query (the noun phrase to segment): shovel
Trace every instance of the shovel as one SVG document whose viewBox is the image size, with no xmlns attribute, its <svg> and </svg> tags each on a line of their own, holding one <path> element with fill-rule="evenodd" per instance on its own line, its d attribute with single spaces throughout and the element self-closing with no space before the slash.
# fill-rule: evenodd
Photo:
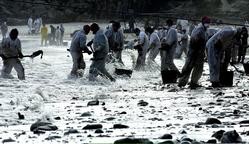
<svg viewBox="0 0 249 144">
<path fill-rule="evenodd" d="M 22 57 L 27 57 L 34 58 L 40 55 L 41 55 L 41 60 L 43 56 L 43 51 L 41 50 L 39 50 L 34 52 L 30 55 L 25 55 Z M 7 57 L 3 57 L 3 55 L 0 55 L 0 57 L 2 57 L 4 59 L 19 58 L 21 57 L 19 56 L 15 56 Z"/>
</svg>

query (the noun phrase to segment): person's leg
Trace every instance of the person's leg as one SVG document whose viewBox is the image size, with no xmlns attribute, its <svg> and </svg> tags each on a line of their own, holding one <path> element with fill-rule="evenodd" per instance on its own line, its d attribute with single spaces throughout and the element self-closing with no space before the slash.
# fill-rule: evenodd
<svg viewBox="0 0 249 144">
<path fill-rule="evenodd" d="M 192 73 L 191 78 L 191 83 L 197 85 L 198 85 L 198 82 L 201 77 L 203 72 L 204 62 L 204 53 L 202 56 L 198 56 L 198 57 L 195 62 Z"/>
<path fill-rule="evenodd" d="M 167 54 L 167 51 L 165 50 L 160 50 L 161 62 L 161 71 L 169 70 L 168 69 L 168 67 L 166 62 L 167 56 L 166 58 Z"/>
<path fill-rule="evenodd" d="M 73 64 L 72 69 L 70 74 L 72 75 L 70 76 L 74 76 L 77 77 L 77 72 L 79 68 L 80 62 L 80 55 L 76 52 L 70 52 L 70 53 L 72 57 Z"/>
<path fill-rule="evenodd" d="M 167 56 L 166 62 L 170 70 L 174 70 L 177 71 L 178 75 L 180 73 L 178 69 L 174 63 L 175 48 L 174 46 L 170 48 L 166 55 L 167 55 L 166 58 Z"/>
<path fill-rule="evenodd" d="M 98 76 L 98 72 L 97 65 L 96 61 L 92 61 L 92 63 L 89 70 L 89 81 L 95 81 L 97 76 Z"/>
<path fill-rule="evenodd" d="M 2 69 L 1 74 L 3 78 L 9 78 L 11 72 L 13 67 L 13 66 L 12 62 L 13 64 L 12 60 L 8 59 L 10 60 L 3 60 L 3 65 Z"/>
<path fill-rule="evenodd" d="M 214 48 L 215 47 L 212 47 L 208 48 L 208 61 L 210 73 L 210 81 L 213 83 L 219 83 L 220 79 L 219 81 L 220 69 L 220 55 L 219 51 Z"/>
<path fill-rule="evenodd" d="M 14 69 L 16 70 L 18 77 L 18 79 L 23 80 L 25 80 L 25 77 L 24 68 L 22 64 L 19 59 L 16 59 L 16 63 L 14 65 Z"/>
<path fill-rule="evenodd" d="M 97 63 L 97 67 L 98 73 L 106 78 L 110 79 L 111 81 L 115 81 L 115 80 L 107 70 L 106 71 L 105 65 L 105 61 L 98 61 Z"/>
<path fill-rule="evenodd" d="M 186 61 L 182 70 L 182 75 L 179 80 L 178 82 L 178 86 L 185 86 L 188 82 L 190 75 L 194 66 L 194 59 L 192 58 L 195 58 L 191 56 L 193 55 L 189 55 L 186 60 Z"/>
</svg>

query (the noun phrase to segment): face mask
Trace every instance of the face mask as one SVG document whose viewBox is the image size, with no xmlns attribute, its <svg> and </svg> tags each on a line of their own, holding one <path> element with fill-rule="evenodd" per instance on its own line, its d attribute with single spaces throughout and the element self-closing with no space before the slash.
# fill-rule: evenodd
<svg viewBox="0 0 249 144">
<path fill-rule="evenodd" d="M 205 23 L 204 26 L 207 28 L 209 28 L 209 24 Z"/>
</svg>

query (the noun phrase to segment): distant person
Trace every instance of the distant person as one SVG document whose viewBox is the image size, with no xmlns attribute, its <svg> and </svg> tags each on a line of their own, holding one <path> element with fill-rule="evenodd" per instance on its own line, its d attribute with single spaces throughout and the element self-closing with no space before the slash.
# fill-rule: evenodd
<svg viewBox="0 0 249 144">
<path fill-rule="evenodd" d="M 45 46 L 47 46 L 48 34 L 48 29 L 44 23 L 43 26 L 41 29 L 41 45 L 42 47 L 45 41 Z"/>
<path fill-rule="evenodd" d="M 3 66 L 1 74 L 3 78 L 12 78 L 12 76 L 10 74 L 13 68 L 16 70 L 18 77 L 20 80 L 24 80 L 25 78 L 24 69 L 22 64 L 20 60 L 18 59 L 20 58 L 24 58 L 23 57 L 21 46 L 21 42 L 18 37 L 18 30 L 16 29 L 12 29 L 9 34 L 9 37 L 3 40 L 2 45 L 1 53 L 3 61 Z M 17 57 L 15 56 L 20 57 L 18 58 L 7 58 L 10 57 Z"/>
<path fill-rule="evenodd" d="M 115 60 L 120 63 L 123 64 L 122 57 L 122 52 L 124 45 L 124 36 L 122 30 L 120 30 L 121 26 L 119 22 L 113 22 L 111 28 L 108 29 L 105 33 L 106 36 L 108 40 L 109 46 L 110 49 L 109 50 L 114 54 L 114 58 L 113 61 L 115 61 Z"/>
<path fill-rule="evenodd" d="M 174 58 L 177 45 L 178 38 L 177 35 L 177 30 L 171 26 L 173 26 L 173 21 L 170 19 L 166 21 L 167 25 L 167 26 L 163 34 L 163 37 L 161 43 L 160 56 L 161 54 L 161 71 L 165 71 L 172 70 L 176 71 L 176 72 L 179 77 L 180 73 L 178 69 L 174 63 Z"/>
<path fill-rule="evenodd" d="M 3 24 L 1 26 L 2 39 L 5 39 L 8 31 L 8 27 L 7 22 L 3 22 Z"/>
<path fill-rule="evenodd" d="M 28 29 L 28 34 L 32 34 L 33 26 L 33 20 L 31 16 L 28 20 L 28 25 L 29 31 Z"/>
<path fill-rule="evenodd" d="M 248 46 L 248 31 L 246 27 L 242 27 L 242 33 L 241 42 L 242 44 L 240 48 L 242 48 L 239 50 L 238 61 L 240 63 L 244 63 L 245 58 Z"/>
<path fill-rule="evenodd" d="M 85 52 L 89 54 L 89 56 L 92 52 L 87 48 L 86 44 L 87 38 L 88 33 L 89 35 L 90 30 L 90 26 L 88 25 L 84 25 L 83 30 L 81 30 L 75 33 L 72 39 L 70 49 L 70 53 L 72 57 L 73 62 L 73 66 L 70 74 L 71 76 L 77 78 L 77 77 L 81 77 L 83 76 L 83 72 L 80 71 L 84 71 L 86 66 L 83 56 L 82 52 Z"/>
<path fill-rule="evenodd" d="M 50 44 L 53 45 L 55 44 L 55 40 L 56 28 L 52 25 L 50 25 L 51 32 L 49 37 L 50 39 Z"/>
<path fill-rule="evenodd" d="M 198 84 L 198 82 L 202 75 L 204 63 L 205 56 L 205 52 L 207 36 L 207 30 L 211 21 L 209 17 L 206 16 L 202 18 L 202 22 L 194 29 L 191 35 L 190 42 L 189 50 L 187 56 L 184 66 L 182 70 L 182 74 L 179 80 L 178 85 L 179 87 L 183 87 L 188 83 L 190 75 L 191 75 L 190 88 L 194 89 L 202 86 Z M 192 76 L 191 74 L 192 72 Z"/>
<path fill-rule="evenodd" d="M 89 74 L 89 80 L 91 81 L 95 81 L 97 76 L 100 75 L 105 77 L 111 80 L 111 81 L 115 81 L 115 80 L 108 72 L 105 67 L 105 65 L 107 57 L 109 51 L 109 47 L 107 38 L 104 33 L 103 30 L 101 30 L 98 24 L 94 23 L 89 27 L 91 27 L 91 31 L 92 31 L 94 35 L 93 44 L 93 54 L 92 63 L 90 67 Z M 89 46 L 92 45 L 88 43 L 87 45 Z"/>
<path fill-rule="evenodd" d="M 63 25 L 64 24 L 60 24 L 61 37 L 60 38 L 60 43 L 63 44 L 64 35 L 65 29 Z"/>
<path fill-rule="evenodd" d="M 59 45 L 57 46 L 61 45 L 61 31 L 59 26 L 58 25 L 55 33 L 56 45 Z"/>
<path fill-rule="evenodd" d="M 34 23 L 35 33 L 39 33 L 40 29 L 40 21 L 37 17 L 37 19 L 35 19 Z"/>
<path fill-rule="evenodd" d="M 134 32 L 138 38 L 138 41 L 136 46 L 133 47 L 138 51 L 138 55 L 135 67 L 134 69 L 140 71 L 140 70 L 144 70 L 145 68 L 146 55 L 149 48 L 149 39 L 146 33 L 145 32 L 140 30 L 139 28 L 135 28 Z"/>
</svg>

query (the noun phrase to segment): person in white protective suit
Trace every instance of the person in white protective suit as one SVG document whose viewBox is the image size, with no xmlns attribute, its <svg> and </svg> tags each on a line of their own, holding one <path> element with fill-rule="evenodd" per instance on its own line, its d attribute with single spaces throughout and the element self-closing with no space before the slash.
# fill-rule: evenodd
<svg viewBox="0 0 249 144">
<path fill-rule="evenodd" d="M 116 81 L 108 72 L 105 67 L 105 65 L 107 57 L 109 50 L 109 46 L 107 38 L 104 33 L 103 30 L 101 30 L 98 24 L 94 23 L 89 27 L 91 27 L 91 31 L 92 31 L 94 35 L 94 39 L 87 44 L 87 46 L 91 46 L 93 42 L 93 49 L 92 47 L 93 54 L 92 63 L 89 70 L 89 81 L 95 81 L 97 76 L 100 75 L 104 77 L 109 79 L 114 82 Z"/>
<path fill-rule="evenodd" d="M 148 51 L 149 53 L 148 60 L 147 60 L 149 65 L 153 65 L 151 64 L 155 63 L 155 59 L 159 53 L 159 49 L 161 48 L 161 44 L 160 39 L 158 35 L 158 32 L 153 29 L 154 28 L 149 27 L 145 30 L 149 35 L 149 47 Z"/>
<path fill-rule="evenodd" d="M 114 59 L 112 59 L 113 63 L 115 60 L 118 62 L 122 64 L 123 64 L 122 57 L 122 51 L 124 47 L 124 36 L 122 30 L 120 29 L 121 27 L 120 23 L 118 22 L 113 21 L 112 25 L 105 33 L 106 36 L 108 40 L 109 46 L 110 49 L 109 49 L 114 55 Z"/>
<path fill-rule="evenodd" d="M 72 39 L 70 49 L 70 53 L 72 57 L 73 62 L 73 66 L 70 74 L 72 78 L 73 77 L 81 77 L 83 76 L 83 72 L 80 71 L 84 71 L 86 66 L 85 63 L 82 52 L 85 52 L 89 54 L 89 56 L 92 52 L 87 48 L 86 44 L 87 38 L 88 33 L 89 35 L 90 30 L 90 26 L 88 25 L 84 25 L 83 30 L 81 30 L 75 33 Z"/>
<path fill-rule="evenodd" d="M 4 22 L 1 26 L 2 39 L 5 39 L 8 31 L 8 27 L 7 22 Z"/>
<path fill-rule="evenodd" d="M 40 21 L 37 17 L 37 19 L 35 19 L 34 23 L 35 33 L 39 33 L 40 29 Z"/>
<path fill-rule="evenodd" d="M 179 76 L 180 74 L 180 73 L 178 69 L 175 65 L 174 63 L 174 59 L 177 43 L 178 39 L 177 34 L 177 30 L 174 28 L 172 28 L 173 22 L 174 21 L 170 20 L 171 19 L 167 20 L 167 25 L 166 29 L 163 34 L 163 37 L 161 41 L 161 47 L 160 51 L 161 59 L 161 71 L 172 70 L 176 71 Z"/>
<path fill-rule="evenodd" d="M 241 39 L 241 33 L 242 33 L 241 29 L 234 29 L 233 27 L 229 27 L 227 26 L 220 30 L 208 40 L 206 46 L 208 50 L 208 61 L 210 73 L 210 80 L 212 84 L 212 87 L 219 87 L 223 86 L 220 83 L 220 74 L 222 71 L 226 71 L 226 70 L 230 61 L 231 60 L 225 57 L 224 59 L 225 52 L 231 53 L 231 51 L 231 50 L 235 43 L 236 44 L 235 42 Z M 223 60 L 226 59 L 226 61 Z M 228 65 L 227 66 L 223 66 L 226 65 Z M 231 58 L 231 54 L 230 55 Z"/>
<path fill-rule="evenodd" d="M 185 54 L 186 55 L 187 55 L 188 47 L 189 36 L 188 35 L 185 29 L 183 29 L 181 33 L 179 35 L 179 39 L 177 49 L 175 54 L 175 58 L 176 58 L 180 59 L 182 55 L 183 51 Z"/>
<path fill-rule="evenodd" d="M 29 31 L 28 29 L 28 34 L 32 34 L 33 24 L 33 20 L 31 16 L 28 20 L 28 25 Z"/>
<path fill-rule="evenodd" d="M 61 45 L 61 31 L 59 26 L 57 26 L 55 34 L 56 45 L 58 46 Z"/>
<path fill-rule="evenodd" d="M 148 37 L 145 32 L 140 30 L 139 28 L 135 28 L 134 32 L 138 37 L 138 41 L 136 46 L 134 46 L 134 50 L 135 48 L 138 52 L 138 55 L 135 67 L 134 69 L 139 71 L 140 70 L 144 70 L 145 66 L 146 57 L 147 51 L 149 47 L 149 41 Z"/>
<path fill-rule="evenodd" d="M 3 67 L 1 72 L 1 76 L 4 78 L 12 78 L 11 74 L 10 74 L 13 68 L 16 70 L 18 78 L 21 80 L 25 80 L 25 77 L 24 68 L 19 58 L 23 58 L 22 50 L 21 47 L 21 43 L 18 37 L 18 30 L 16 29 L 12 29 L 10 32 L 9 37 L 3 40 L 2 45 L 0 52 L 0 54 L 3 60 Z"/>
<path fill-rule="evenodd" d="M 202 18 L 202 22 L 194 29 L 191 35 L 189 49 L 186 61 L 182 70 L 182 74 L 179 80 L 178 85 L 180 87 L 181 87 L 185 86 L 188 82 L 191 73 L 192 73 L 191 77 L 190 88 L 194 89 L 195 88 L 200 87 L 202 86 L 198 84 L 198 82 L 202 75 L 204 63 L 205 55 L 205 47 L 207 39 L 207 35 L 206 33 L 208 26 L 209 28 L 210 21 L 211 21 L 209 17 L 206 16 Z"/>
</svg>

